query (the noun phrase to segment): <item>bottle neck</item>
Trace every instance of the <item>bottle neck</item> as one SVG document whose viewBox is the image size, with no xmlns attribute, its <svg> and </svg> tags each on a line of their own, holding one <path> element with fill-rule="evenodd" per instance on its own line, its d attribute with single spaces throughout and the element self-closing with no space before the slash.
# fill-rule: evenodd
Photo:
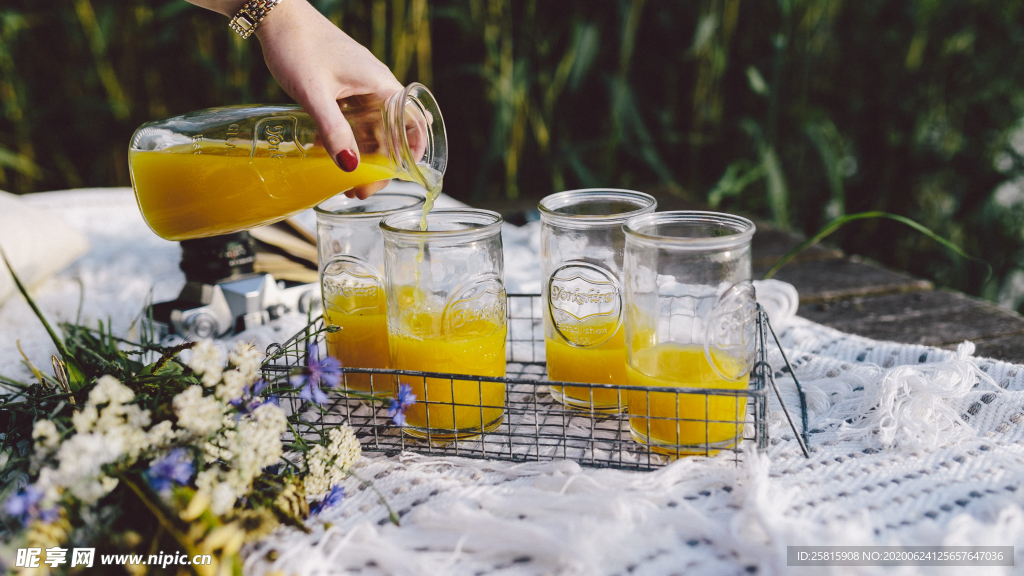
<svg viewBox="0 0 1024 576">
<path fill-rule="evenodd" d="M 438 182 L 445 169 L 446 161 L 446 137 L 442 118 L 432 95 L 422 84 L 413 83 L 389 97 L 382 104 L 381 114 L 384 134 L 383 146 L 399 178 L 416 182 L 429 189 Z"/>
</svg>

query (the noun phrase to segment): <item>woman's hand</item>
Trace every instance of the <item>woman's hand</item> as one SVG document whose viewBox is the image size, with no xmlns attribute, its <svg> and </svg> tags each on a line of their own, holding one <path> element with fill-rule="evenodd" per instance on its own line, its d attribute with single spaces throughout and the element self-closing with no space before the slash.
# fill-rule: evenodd
<svg viewBox="0 0 1024 576">
<path fill-rule="evenodd" d="M 355 137 L 339 106 L 339 101 L 355 105 L 384 99 L 403 88 L 388 68 L 363 47 L 338 28 L 305 0 L 285 0 L 270 11 L 255 32 L 261 43 L 267 66 L 282 88 L 306 110 L 316 123 L 325 148 L 341 169 L 351 173 L 359 164 L 359 151 Z M 211 9 L 231 17 L 244 5 L 245 0 L 187 0 L 194 4 Z M 364 199 L 386 186 L 387 180 L 347 191 L 346 196 Z"/>
</svg>

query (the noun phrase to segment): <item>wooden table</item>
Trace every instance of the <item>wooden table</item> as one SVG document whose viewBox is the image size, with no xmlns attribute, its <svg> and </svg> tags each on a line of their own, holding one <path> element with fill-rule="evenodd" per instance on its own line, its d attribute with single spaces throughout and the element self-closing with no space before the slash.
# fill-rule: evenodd
<svg viewBox="0 0 1024 576">
<path fill-rule="evenodd" d="M 965 340 L 972 340 L 977 347 L 975 355 L 1024 364 L 1024 317 L 990 302 L 945 289 L 935 289 L 931 282 L 887 269 L 876 263 L 853 256 L 846 256 L 838 249 L 816 246 L 798 256 L 792 263 L 780 270 L 776 277 L 794 285 L 800 293 L 800 316 L 845 332 L 880 340 L 927 345 L 952 349 Z M 760 223 L 753 242 L 755 278 L 761 277 L 775 261 L 801 240 L 799 235 L 772 229 Z"/>
</svg>

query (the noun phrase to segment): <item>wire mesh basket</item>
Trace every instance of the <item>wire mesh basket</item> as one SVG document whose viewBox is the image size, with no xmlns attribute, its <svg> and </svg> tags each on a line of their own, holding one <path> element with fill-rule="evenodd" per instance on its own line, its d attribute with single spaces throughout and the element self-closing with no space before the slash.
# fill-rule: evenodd
<svg viewBox="0 0 1024 576">
<path fill-rule="evenodd" d="M 315 343 L 318 356 L 326 356 L 324 321 L 318 318 L 284 344 L 269 347 L 262 376 L 277 393 L 281 404 L 289 413 L 303 413 L 302 424 L 290 433 L 312 439 L 323 439 L 330 428 L 346 423 L 354 429 L 364 451 L 393 454 L 407 450 L 423 454 L 517 461 L 573 460 L 586 466 L 636 470 L 653 470 L 680 456 L 724 454 L 738 462 L 748 442 L 761 451 L 768 447 L 767 415 L 769 386 L 778 392 L 766 355 L 769 335 L 774 337 L 764 312 L 758 309 L 756 361 L 747 388 L 734 390 L 654 387 L 547 381 L 541 296 L 512 294 L 508 295 L 507 376 L 499 378 L 443 373 L 349 367 L 342 367 L 342 385 L 328 392 L 329 400 L 320 406 L 299 397 L 299 391 L 288 384 L 289 377 L 307 368 L 309 344 Z M 486 420 L 484 413 L 504 412 L 494 429 L 467 437 L 413 437 L 389 417 L 390 400 L 369 398 L 365 393 L 347 392 L 349 378 L 357 376 L 385 382 L 420 380 L 426 397 L 415 399 L 431 413 L 440 410 L 480 411 L 480 423 Z M 554 400 L 549 392 L 551 385 L 585 390 L 616 389 L 634 404 L 633 413 L 601 412 L 567 407 Z M 483 401 L 485 386 L 492 391 L 496 385 L 504 388 L 504 404 Z M 429 391 L 446 382 L 450 389 L 446 399 L 430 399 Z M 785 405 L 781 406 L 806 454 L 805 433 L 800 435 Z M 668 397 L 676 412 L 652 409 Z M 676 439 L 666 447 L 655 442 L 667 432 Z M 636 435 L 654 440 L 653 446 L 637 442 Z M 478 402 L 465 402 L 465 397 L 473 397 L 475 388 Z M 638 404 L 650 409 L 635 409 Z"/>
</svg>

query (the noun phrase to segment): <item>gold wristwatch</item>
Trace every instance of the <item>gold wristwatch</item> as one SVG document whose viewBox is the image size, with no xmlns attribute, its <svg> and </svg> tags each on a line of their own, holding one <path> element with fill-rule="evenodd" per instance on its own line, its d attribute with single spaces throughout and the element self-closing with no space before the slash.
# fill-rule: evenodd
<svg viewBox="0 0 1024 576">
<path fill-rule="evenodd" d="M 272 9 L 283 2 L 285 0 L 248 0 L 230 21 L 230 27 L 240 35 L 244 39 L 248 38 Z"/>
</svg>

